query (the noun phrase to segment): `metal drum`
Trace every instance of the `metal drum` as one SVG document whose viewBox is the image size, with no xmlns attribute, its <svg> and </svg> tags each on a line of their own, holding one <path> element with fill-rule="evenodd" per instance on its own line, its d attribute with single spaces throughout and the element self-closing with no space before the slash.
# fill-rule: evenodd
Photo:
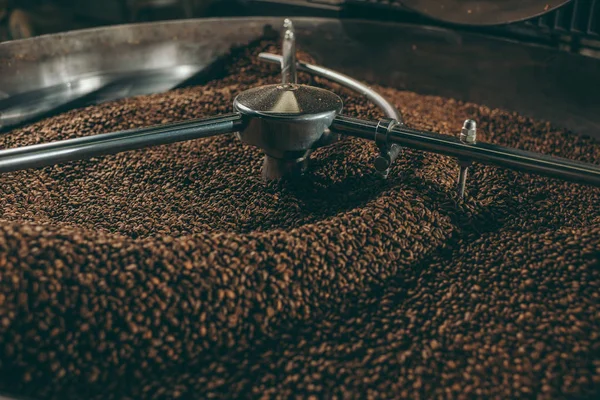
<svg viewBox="0 0 600 400">
<path fill-rule="evenodd" d="M 404 24 L 307 18 L 294 18 L 299 47 L 314 56 L 318 64 L 347 74 L 359 80 L 430 94 L 445 96 L 511 110 L 564 127 L 585 135 L 600 135 L 600 81 L 597 77 L 600 70 L 600 60 L 535 46 L 530 46 L 472 33 Z M 281 18 L 237 18 L 233 19 L 211 19 L 128 25 L 71 32 L 0 44 L 0 124 L 5 130 L 36 118 L 75 107 L 135 95 L 160 92 L 202 80 L 218 72 L 218 59 L 233 46 L 246 44 L 279 27 Z"/>
</svg>

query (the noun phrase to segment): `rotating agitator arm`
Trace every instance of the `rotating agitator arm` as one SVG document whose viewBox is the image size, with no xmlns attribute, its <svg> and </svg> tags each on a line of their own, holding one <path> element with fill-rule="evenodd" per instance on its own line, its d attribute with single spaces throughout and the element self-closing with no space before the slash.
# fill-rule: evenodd
<svg viewBox="0 0 600 400">
<path fill-rule="evenodd" d="M 480 142 L 476 142 L 474 121 L 467 120 L 459 137 L 412 129 L 403 126 L 390 119 L 384 119 L 377 121 L 370 121 L 338 115 L 334 120 L 330 128 L 333 132 L 375 141 L 385 144 L 397 144 L 404 147 L 441 154 L 458 158 L 462 168 L 466 168 L 470 162 L 476 162 L 495 165 L 502 167 L 596 186 L 600 186 L 600 166 L 537 153 Z"/>
<path fill-rule="evenodd" d="M 237 132 L 243 128 L 243 118 L 238 112 L 221 116 L 144 128 L 121 131 L 53 142 L 4 150 L 0 151 L 0 172 L 7 172 L 53 165 L 70 161 L 86 159 L 97 156 L 112 154 L 154 146 L 209 137 L 221 134 Z"/>
</svg>

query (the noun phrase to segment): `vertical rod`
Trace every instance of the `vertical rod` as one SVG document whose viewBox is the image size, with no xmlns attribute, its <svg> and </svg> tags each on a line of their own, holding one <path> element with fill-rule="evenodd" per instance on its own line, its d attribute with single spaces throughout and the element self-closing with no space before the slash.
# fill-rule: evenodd
<svg viewBox="0 0 600 400">
<path fill-rule="evenodd" d="M 460 199 L 463 199 L 465 194 L 466 184 L 468 172 L 468 166 L 464 165 L 463 164 L 459 162 L 460 166 L 458 180 L 458 194 Z"/>
<path fill-rule="evenodd" d="M 476 129 L 477 125 L 475 121 L 470 119 L 465 120 L 461 131 L 459 135 L 460 142 L 467 144 L 472 145 L 476 144 Z M 458 190 L 459 198 L 464 199 L 465 190 L 466 186 L 468 170 L 472 163 L 468 160 L 459 158 L 458 161 L 459 167 Z"/>
<path fill-rule="evenodd" d="M 292 21 L 288 19 L 285 19 L 284 24 L 285 31 L 284 36 L 282 54 L 283 52 L 282 63 L 282 83 L 287 84 L 297 84 L 296 56 L 295 33 Z"/>
</svg>

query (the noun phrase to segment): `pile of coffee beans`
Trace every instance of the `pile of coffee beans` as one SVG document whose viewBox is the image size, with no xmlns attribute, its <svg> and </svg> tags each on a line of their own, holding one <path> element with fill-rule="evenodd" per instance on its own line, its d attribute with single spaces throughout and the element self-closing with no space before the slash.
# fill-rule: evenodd
<svg viewBox="0 0 600 400">
<path fill-rule="evenodd" d="M 472 167 L 465 201 L 456 199 L 457 161 L 443 156 L 405 149 L 385 181 L 374 170 L 375 145 L 352 138 L 316 151 L 307 174 L 294 180 L 263 183 L 260 177 L 262 153 L 228 135 L 0 175 L 0 390 L 36 398 L 223 398 L 288 397 L 329 398 L 407 397 L 591 398 L 600 395 L 600 189 L 482 165 Z M 258 51 L 278 51 L 266 41 L 232 53 L 224 77 L 201 86 L 123 100 L 71 111 L 0 136 L 0 145 L 6 148 L 231 112 L 234 95 L 250 87 L 279 81 L 278 67 L 256 62 Z M 600 164 L 600 144 L 510 112 L 452 100 L 383 88 L 376 88 L 403 109 L 408 126 L 456 135 L 466 117 L 478 120 L 479 140 Z M 333 89 L 344 98 L 346 115 L 377 118 L 381 112 L 363 98 L 317 78 L 301 75 L 302 82 Z"/>
</svg>

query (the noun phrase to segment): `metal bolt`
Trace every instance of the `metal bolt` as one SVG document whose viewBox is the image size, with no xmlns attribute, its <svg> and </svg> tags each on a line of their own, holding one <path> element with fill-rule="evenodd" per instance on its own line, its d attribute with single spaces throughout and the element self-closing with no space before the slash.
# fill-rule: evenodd
<svg viewBox="0 0 600 400">
<path fill-rule="evenodd" d="M 473 120 L 467 119 L 464 123 L 459 137 L 461 142 L 472 145 L 476 144 L 476 122 Z M 469 160 L 459 159 L 458 161 L 460 169 L 458 179 L 458 194 L 460 199 L 463 199 L 465 193 L 467 177 L 468 173 L 468 169 L 473 163 Z"/>
<path fill-rule="evenodd" d="M 461 141 L 468 144 L 476 144 L 476 122 L 470 119 L 466 119 L 464 123 L 461 131 L 460 138 Z"/>
</svg>

